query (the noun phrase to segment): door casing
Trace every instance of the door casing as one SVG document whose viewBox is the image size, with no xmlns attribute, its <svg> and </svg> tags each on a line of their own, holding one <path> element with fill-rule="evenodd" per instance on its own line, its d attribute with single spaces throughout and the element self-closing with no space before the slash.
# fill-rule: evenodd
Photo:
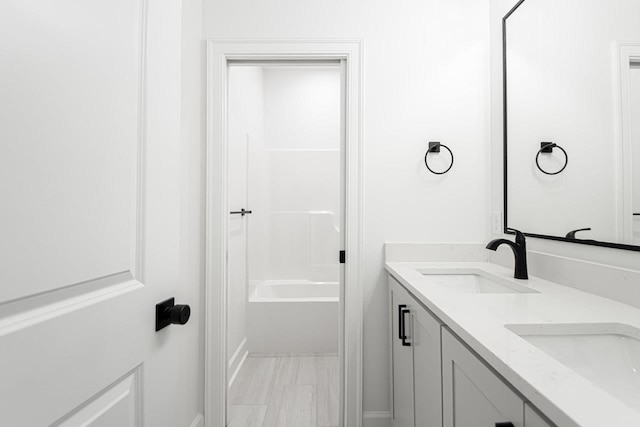
<svg viewBox="0 0 640 427">
<path fill-rule="evenodd" d="M 341 381 L 340 426 L 360 427 L 362 423 L 362 377 L 363 295 L 361 279 L 362 251 L 362 181 L 362 40 L 219 40 L 211 39 L 207 42 L 206 185 L 206 273 L 205 308 L 205 426 L 210 427 L 225 427 L 226 419 L 227 371 L 227 358 L 226 339 L 228 259 L 228 149 L 227 132 L 228 96 L 228 65 L 230 61 L 339 61 L 343 64 L 344 124 L 344 215 L 345 229 L 343 234 L 347 260 L 344 266 L 344 283 L 341 301 L 340 361 Z"/>
</svg>

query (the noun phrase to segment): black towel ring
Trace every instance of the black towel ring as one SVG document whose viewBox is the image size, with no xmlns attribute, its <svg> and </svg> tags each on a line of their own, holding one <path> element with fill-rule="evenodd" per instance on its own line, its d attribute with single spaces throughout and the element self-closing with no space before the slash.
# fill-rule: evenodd
<svg viewBox="0 0 640 427">
<path fill-rule="evenodd" d="M 535 159 L 537 168 L 542 172 L 547 175 L 555 175 L 559 174 L 565 170 L 568 164 L 568 155 L 566 151 L 560 146 L 554 143 L 550 142 L 541 142 L 541 147 L 538 151 Z M 557 148 L 562 151 L 565 157 L 565 162 L 563 166 L 559 171 L 555 172 L 549 172 L 542 169 L 539 163 L 539 157 L 541 153 L 553 153 L 553 148 Z"/>
<path fill-rule="evenodd" d="M 454 156 L 451 150 L 445 145 L 438 142 L 429 142 L 429 148 L 425 154 L 424 161 L 425 165 L 430 172 L 437 175 L 442 175 L 447 173 L 452 168 L 454 161 Z M 446 149 L 450 153 L 451 157 L 451 163 L 447 169 L 441 172 L 439 172 L 432 170 L 428 163 L 428 153 L 439 153 L 441 147 Z"/>
</svg>

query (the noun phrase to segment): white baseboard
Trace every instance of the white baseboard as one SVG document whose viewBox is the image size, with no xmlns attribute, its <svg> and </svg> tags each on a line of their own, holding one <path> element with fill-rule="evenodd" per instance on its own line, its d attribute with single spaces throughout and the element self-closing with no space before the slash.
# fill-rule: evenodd
<svg viewBox="0 0 640 427">
<path fill-rule="evenodd" d="M 363 412 L 363 427 L 391 427 L 391 413 L 387 411 L 375 412 L 372 411 L 368 412 Z"/>
<path fill-rule="evenodd" d="M 200 413 L 196 415 L 196 416 L 190 425 L 190 427 L 204 427 L 204 418 L 203 414 Z"/>
<path fill-rule="evenodd" d="M 231 387 L 236 377 L 248 355 L 247 346 L 247 338 L 245 337 L 240 344 L 234 353 L 229 361 L 228 366 L 228 371 L 230 374 L 229 379 L 229 383 L 228 387 Z"/>
</svg>

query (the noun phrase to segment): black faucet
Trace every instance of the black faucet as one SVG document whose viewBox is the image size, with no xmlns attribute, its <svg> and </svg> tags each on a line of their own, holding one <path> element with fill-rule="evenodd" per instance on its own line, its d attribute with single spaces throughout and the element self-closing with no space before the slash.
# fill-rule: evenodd
<svg viewBox="0 0 640 427">
<path fill-rule="evenodd" d="M 500 245 L 505 244 L 509 245 L 513 251 L 515 258 L 515 263 L 514 278 L 519 279 L 528 279 L 526 251 L 526 240 L 523 233 L 515 229 L 507 228 L 508 231 L 512 231 L 516 234 L 515 243 L 506 239 L 496 239 L 491 241 L 487 244 L 486 248 L 495 252 Z"/>
<path fill-rule="evenodd" d="M 573 230 L 566 234 L 565 238 L 573 239 L 577 239 L 576 237 L 576 233 L 583 231 L 589 231 L 592 229 L 590 228 L 581 228 L 583 229 L 579 229 Z"/>
</svg>

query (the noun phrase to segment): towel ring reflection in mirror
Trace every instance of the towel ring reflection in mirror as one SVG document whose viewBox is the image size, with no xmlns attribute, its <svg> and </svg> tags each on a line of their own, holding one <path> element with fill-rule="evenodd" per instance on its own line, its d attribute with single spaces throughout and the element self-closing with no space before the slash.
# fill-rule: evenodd
<svg viewBox="0 0 640 427">
<path fill-rule="evenodd" d="M 432 173 L 437 175 L 441 175 L 445 174 L 450 171 L 453 165 L 454 161 L 454 156 L 451 150 L 445 145 L 438 142 L 429 142 L 429 146 L 424 158 L 424 162 L 427 169 Z M 447 169 L 443 171 L 439 172 L 435 171 L 429 166 L 428 161 L 428 157 L 429 153 L 440 153 L 440 148 L 445 148 L 449 153 L 451 157 L 451 163 Z"/>
<path fill-rule="evenodd" d="M 566 151 L 560 146 L 552 142 L 541 142 L 540 144 L 541 148 L 538 151 L 535 159 L 537 168 L 542 172 L 547 175 L 555 175 L 559 174 L 565 170 L 568 164 L 568 155 Z M 565 161 L 562 168 L 556 172 L 549 172 L 543 169 L 542 168 L 539 163 L 539 158 L 540 154 L 545 153 L 552 153 L 554 148 L 561 150 L 565 157 Z"/>
</svg>

